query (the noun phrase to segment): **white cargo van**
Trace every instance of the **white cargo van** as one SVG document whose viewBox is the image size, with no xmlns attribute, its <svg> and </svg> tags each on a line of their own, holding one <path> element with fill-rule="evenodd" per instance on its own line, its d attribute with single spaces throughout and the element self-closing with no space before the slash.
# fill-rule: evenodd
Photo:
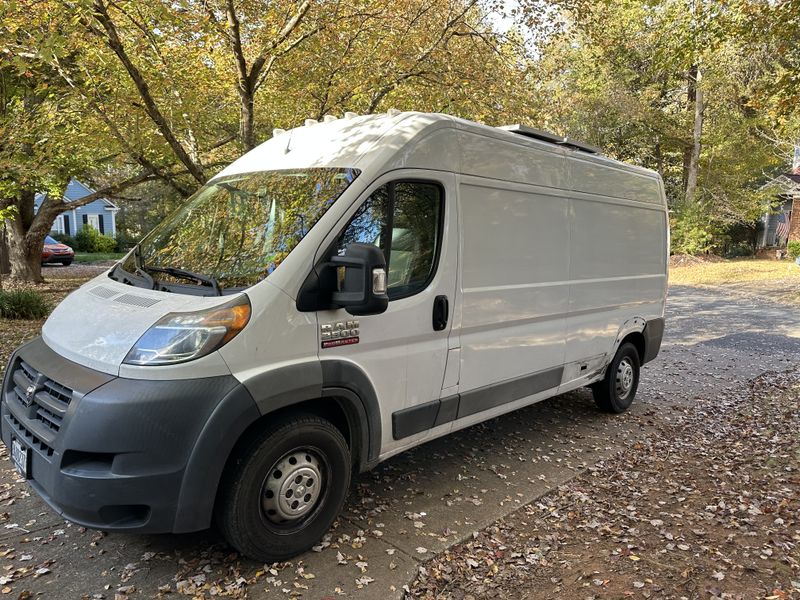
<svg viewBox="0 0 800 600">
<path fill-rule="evenodd" d="M 281 133 L 230 165 L 155 229 L 123 261 L 69 295 L 44 324 L 42 336 L 20 347 L 11 357 L 2 388 L 2 437 L 17 467 L 48 505 L 72 522 L 109 531 L 187 532 L 208 527 L 214 515 L 229 542 L 244 554 L 265 561 L 285 559 L 313 546 L 340 512 L 354 471 L 363 471 L 404 449 L 575 388 L 591 385 L 600 409 L 621 413 L 631 404 L 637 389 L 640 366 L 657 356 L 662 338 L 667 281 L 668 225 L 663 185 L 656 173 L 604 158 L 588 147 L 526 127 L 493 128 L 444 115 L 397 112 L 312 123 Z"/>
</svg>

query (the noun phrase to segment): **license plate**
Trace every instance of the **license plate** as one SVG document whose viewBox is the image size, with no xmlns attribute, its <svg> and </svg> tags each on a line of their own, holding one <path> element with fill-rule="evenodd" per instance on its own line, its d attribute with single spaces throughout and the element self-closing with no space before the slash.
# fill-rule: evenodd
<svg viewBox="0 0 800 600">
<path fill-rule="evenodd" d="M 15 467 L 21 475 L 27 479 L 31 476 L 30 472 L 31 456 L 31 449 L 20 442 L 16 439 L 12 439 L 12 445 L 11 449 L 12 461 Z"/>
</svg>

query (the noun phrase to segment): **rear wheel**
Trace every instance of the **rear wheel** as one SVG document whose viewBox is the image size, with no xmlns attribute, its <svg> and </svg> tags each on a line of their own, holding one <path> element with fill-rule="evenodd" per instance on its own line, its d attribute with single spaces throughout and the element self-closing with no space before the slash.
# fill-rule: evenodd
<svg viewBox="0 0 800 600">
<path fill-rule="evenodd" d="M 597 405 L 606 412 L 621 413 L 628 409 L 633 401 L 638 387 L 640 372 L 640 361 L 638 352 L 635 346 L 629 342 L 621 345 L 608 368 L 604 379 L 592 385 L 593 396 Z"/>
<path fill-rule="evenodd" d="M 299 415 L 279 420 L 244 443 L 228 467 L 222 481 L 217 509 L 217 521 L 226 540 L 243 555 L 264 562 L 274 562 L 288 559 L 311 548 L 324 535 L 340 512 L 349 489 L 351 470 L 350 452 L 341 432 L 328 421 L 312 415 Z"/>
</svg>

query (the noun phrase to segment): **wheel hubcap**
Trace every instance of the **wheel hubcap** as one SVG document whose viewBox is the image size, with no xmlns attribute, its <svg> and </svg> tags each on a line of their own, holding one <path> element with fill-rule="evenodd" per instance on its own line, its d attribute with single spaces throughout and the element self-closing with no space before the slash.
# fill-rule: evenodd
<svg viewBox="0 0 800 600">
<path fill-rule="evenodd" d="M 280 524 L 296 521 L 308 515 L 317 504 L 322 488 L 322 471 L 320 459 L 311 450 L 295 450 L 284 456 L 270 469 L 262 489 L 262 509 L 265 515 L 270 521 Z"/>
<path fill-rule="evenodd" d="M 619 399 L 625 399 L 630 394 L 634 381 L 634 369 L 630 359 L 626 357 L 621 360 L 618 366 L 615 380 L 616 388 L 616 392 Z"/>
</svg>

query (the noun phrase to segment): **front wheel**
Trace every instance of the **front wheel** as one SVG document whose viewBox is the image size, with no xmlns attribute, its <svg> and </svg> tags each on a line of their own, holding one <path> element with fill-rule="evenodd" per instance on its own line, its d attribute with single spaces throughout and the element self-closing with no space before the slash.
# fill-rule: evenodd
<svg viewBox="0 0 800 600">
<path fill-rule="evenodd" d="M 309 549 L 321 539 L 340 512 L 349 488 L 351 472 L 351 460 L 348 446 L 340 431 L 328 421 L 312 415 L 297 415 L 278 420 L 244 443 L 230 463 L 222 480 L 217 509 L 217 520 L 223 534 L 232 547 L 248 557 L 267 563 L 286 560 Z"/>
<path fill-rule="evenodd" d="M 640 358 L 636 348 L 631 342 L 621 345 L 608 368 L 604 379 L 592 385 L 593 396 L 596 403 L 603 411 L 614 413 L 621 413 L 629 408 L 635 397 L 638 386 L 640 374 Z"/>
</svg>

